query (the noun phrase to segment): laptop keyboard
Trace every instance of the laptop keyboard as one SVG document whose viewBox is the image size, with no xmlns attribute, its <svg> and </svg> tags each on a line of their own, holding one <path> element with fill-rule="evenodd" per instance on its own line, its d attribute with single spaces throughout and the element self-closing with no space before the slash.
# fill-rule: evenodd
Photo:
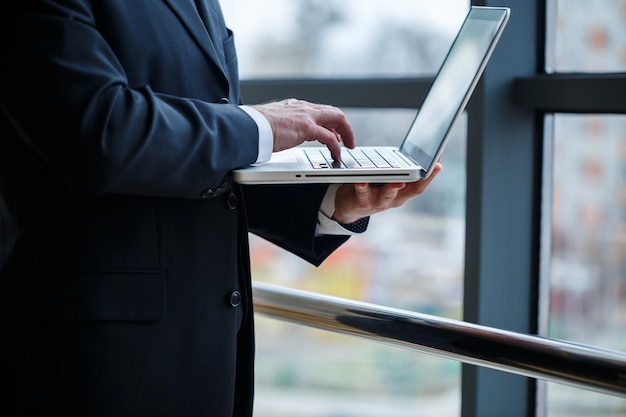
<svg viewBox="0 0 626 417">
<path fill-rule="evenodd" d="M 338 163 L 332 159 L 330 152 L 327 148 L 306 148 L 304 150 L 313 168 L 318 169 L 341 168 L 348 169 L 371 168 L 400 168 L 401 164 L 396 159 L 393 154 L 385 150 L 371 149 L 342 149 L 341 157 L 341 161 Z"/>
</svg>

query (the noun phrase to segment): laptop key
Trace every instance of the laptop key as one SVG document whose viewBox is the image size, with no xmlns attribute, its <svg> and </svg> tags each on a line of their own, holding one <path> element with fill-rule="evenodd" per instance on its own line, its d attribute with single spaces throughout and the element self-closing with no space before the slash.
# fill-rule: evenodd
<svg viewBox="0 0 626 417">
<path fill-rule="evenodd" d="M 391 167 L 387 161 L 375 151 L 370 151 L 366 153 L 367 157 L 373 162 L 376 167 L 381 168 L 389 168 Z"/>
<path fill-rule="evenodd" d="M 328 149 L 321 150 L 317 150 L 313 151 L 309 150 L 304 150 L 308 157 L 311 152 L 316 156 L 313 158 L 309 157 L 312 164 L 315 160 L 314 168 L 323 169 L 340 169 L 345 168 L 343 161 L 334 161 Z"/>
<path fill-rule="evenodd" d="M 360 150 L 350 150 L 349 153 L 356 163 L 357 165 L 354 167 L 358 168 L 363 167 L 367 168 L 371 168 L 375 167 L 375 166 L 369 158 Z"/>
<path fill-rule="evenodd" d="M 314 169 L 318 169 L 329 168 L 328 163 L 324 157 L 319 151 L 315 150 L 305 150 L 305 154 L 309 160 L 309 161 Z"/>
<path fill-rule="evenodd" d="M 392 153 L 384 151 L 379 151 L 378 153 L 380 154 L 382 158 L 384 158 L 387 163 L 393 168 L 401 168 L 402 166 L 395 155 Z"/>
<path fill-rule="evenodd" d="M 351 152 L 347 150 L 343 150 L 341 155 L 342 161 L 341 161 L 345 167 L 346 168 L 356 168 L 360 167 L 360 165 L 356 159 L 353 156 Z"/>
</svg>

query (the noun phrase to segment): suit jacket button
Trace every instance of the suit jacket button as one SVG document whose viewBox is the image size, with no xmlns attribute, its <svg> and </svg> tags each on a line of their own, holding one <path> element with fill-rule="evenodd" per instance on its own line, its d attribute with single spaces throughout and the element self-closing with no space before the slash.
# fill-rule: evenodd
<svg viewBox="0 0 626 417">
<path fill-rule="evenodd" d="M 227 204 L 229 208 L 233 210 L 237 208 L 238 204 L 238 199 L 236 194 L 232 193 L 230 193 L 227 198 Z"/>
<path fill-rule="evenodd" d="M 230 102 L 228 98 L 224 97 L 223 97 L 219 99 L 218 103 L 221 104 L 229 104 Z"/>
<path fill-rule="evenodd" d="M 230 296 L 230 305 L 233 307 L 238 307 L 241 301 L 241 295 L 239 291 L 233 291 Z"/>
</svg>

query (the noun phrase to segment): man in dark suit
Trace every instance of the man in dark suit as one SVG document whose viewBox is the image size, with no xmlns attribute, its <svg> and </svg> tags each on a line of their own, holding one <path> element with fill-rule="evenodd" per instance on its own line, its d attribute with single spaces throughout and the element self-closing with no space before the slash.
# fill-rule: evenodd
<svg viewBox="0 0 626 417">
<path fill-rule="evenodd" d="M 1 391 L 0 414 L 7 416 L 250 416 L 252 411 L 254 336 L 247 235 L 249 230 L 318 265 L 350 236 L 351 224 L 376 212 L 399 205 L 424 191 L 430 181 L 408 185 L 390 184 L 380 188 L 361 184 L 329 188 L 324 185 L 240 187 L 230 181 L 229 170 L 267 159 L 271 152 L 295 146 L 306 140 L 318 140 L 337 154 L 340 140 L 349 148 L 355 144 L 350 126 L 340 109 L 293 99 L 251 107 L 241 105 L 233 37 L 225 25 L 217 0 L 17 0 L 0 5 L 0 106 L 0 213 L 4 230 L 18 225 L 22 232 L 0 274 L 2 330 L 1 374 L 8 388 Z"/>
</svg>

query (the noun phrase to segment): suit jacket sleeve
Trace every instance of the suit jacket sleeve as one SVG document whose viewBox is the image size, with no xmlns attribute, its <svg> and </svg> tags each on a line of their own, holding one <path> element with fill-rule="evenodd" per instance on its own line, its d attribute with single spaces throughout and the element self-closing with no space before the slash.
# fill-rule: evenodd
<svg viewBox="0 0 626 417">
<path fill-rule="evenodd" d="M 7 2 L 0 7 L 0 99 L 25 128 L 48 164 L 71 191 L 196 198 L 205 190 L 219 185 L 230 169 L 254 163 L 258 152 L 258 131 L 255 123 L 246 113 L 235 105 L 218 104 L 221 95 L 229 92 L 228 80 L 214 68 L 177 17 L 163 2 L 155 2 L 145 22 L 119 22 L 125 33 L 117 32 L 111 25 L 120 20 L 143 15 L 129 11 L 134 7 L 146 7 L 142 2 L 123 1 L 130 13 L 97 21 L 94 9 L 104 4 L 83 0 Z M 239 101 L 238 89 L 231 99 Z M 168 29 L 157 26 L 168 24 Z"/>
<path fill-rule="evenodd" d="M 270 186 L 249 186 L 243 187 L 247 206 L 252 207 L 248 212 L 248 222 L 251 231 L 269 241 L 291 252 L 317 266 L 321 264 L 335 249 L 348 240 L 349 236 L 324 236 L 314 237 L 317 224 L 317 213 L 326 190 L 328 186 L 321 184 L 286 186 L 282 185 Z M 303 223 L 302 219 L 309 219 L 308 223 Z"/>
</svg>

